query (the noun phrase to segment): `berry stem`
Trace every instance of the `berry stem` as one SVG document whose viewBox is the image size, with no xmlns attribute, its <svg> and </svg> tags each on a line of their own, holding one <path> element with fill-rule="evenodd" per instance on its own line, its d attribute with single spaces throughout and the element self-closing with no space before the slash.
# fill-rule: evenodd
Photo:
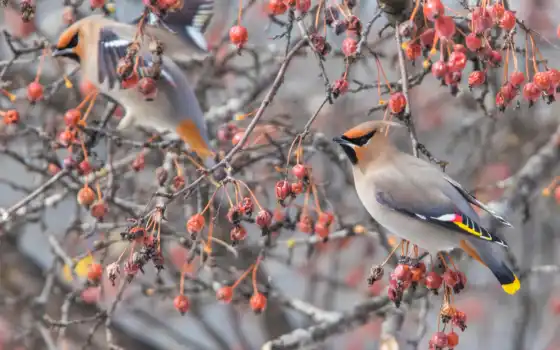
<svg viewBox="0 0 560 350">
<path fill-rule="evenodd" d="M 321 0 L 319 3 L 316 14 L 315 21 L 315 30 L 317 30 L 318 26 L 319 19 L 321 11 L 324 1 L 325 0 Z"/>
<path fill-rule="evenodd" d="M 420 0 L 416 0 L 415 6 L 409 20 L 410 21 L 414 23 L 414 19 L 418 11 L 420 3 Z"/>
<path fill-rule="evenodd" d="M 208 241 L 205 245 L 205 250 L 208 254 L 212 253 L 212 242 L 213 238 L 214 218 L 214 209 L 211 205 L 210 208 L 210 214 L 208 230 Z"/>
<path fill-rule="evenodd" d="M 97 91 L 95 91 L 89 102 L 89 104 L 83 117 L 80 121 L 80 123 L 85 124 L 86 121 L 96 101 L 98 95 Z"/>
<path fill-rule="evenodd" d="M 262 257 L 260 254 L 259 257 L 258 257 L 252 272 L 252 281 L 254 293 L 256 294 L 258 293 L 257 282 L 257 273 L 259 265 L 262 259 Z"/>
<path fill-rule="evenodd" d="M 180 286 L 179 289 L 180 295 L 183 295 L 184 293 L 184 282 L 185 266 L 188 264 L 185 262 L 182 267 L 181 270 Z"/>
<path fill-rule="evenodd" d="M 261 211 L 263 208 L 259 202 L 256 196 L 250 188 L 244 181 L 240 180 L 235 180 L 236 184 L 238 182 L 242 184 L 247 190 Z"/>
<path fill-rule="evenodd" d="M 219 189 L 220 188 L 216 188 L 216 189 L 212 195 L 204 209 L 199 213 L 202 215 L 204 215 L 205 211 L 212 207 L 211 206 L 211 205 L 216 194 Z"/>
<path fill-rule="evenodd" d="M 247 275 L 253 270 L 254 266 L 254 264 L 251 264 L 247 270 L 237 279 L 235 283 L 231 286 L 232 290 L 236 288 Z"/>
<path fill-rule="evenodd" d="M 0 89 L 0 90 L 2 93 L 3 94 L 10 99 L 11 102 L 14 102 L 16 100 L 16 96 L 13 94 L 12 94 L 6 90 L 4 89 Z"/>
<path fill-rule="evenodd" d="M 96 184 L 96 188 L 98 199 L 98 200 L 102 200 L 102 195 L 101 193 L 99 181 L 97 181 Z"/>
<path fill-rule="evenodd" d="M 318 213 L 322 213 L 322 211 L 320 205 L 319 198 L 318 196 L 316 187 L 314 182 L 311 182 L 311 188 L 312 190 L 315 203 L 315 205 L 318 211 Z"/>
<path fill-rule="evenodd" d="M 240 25 L 241 21 L 242 14 L 243 8 L 243 0 L 239 0 L 239 6 L 237 20 L 237 25 Z"/>
<path fill-rule="evenodd" d="M 36 76 L 34 81 L 37 83 L 39 82 L 40 77 L 45 56 L 46 56 L 47 48 L 48 47 L 45 47 L 40 58 L 40 61 L 38 65 Z"/>
<path fill-rule="evenodd" d="M 518 64 L 516 54 L 515 47 L 514 47 L 512 42 L 510 42 L 510 46 L 512 54 L 514 65 L 515 72 L 516 71 L 518 71 Z"/>
<path fill-rule="evenodd" d="M 402 246 L 403 241 L 401 239 L 401 242 L 393 248 L 393 249 L 386 258 L 381 265 L 382 267 L 386 265 L 390 259 L 395 253 L 399 247 L 403 247 Z"/>
</svg>

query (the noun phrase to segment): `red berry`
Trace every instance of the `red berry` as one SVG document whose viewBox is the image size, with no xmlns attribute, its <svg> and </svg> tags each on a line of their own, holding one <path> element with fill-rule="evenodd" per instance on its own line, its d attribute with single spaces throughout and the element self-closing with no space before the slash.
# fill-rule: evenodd
<svg viewBox="0 0 560 350">
<path fill-rule="evenodd" d="M 231 301 L 233 297 L 233 288 L 230 286 L 224 286 L 217 290 L 216 296 L 217 300 L 227 303 L 231 302 Z"/>
<path fill-rule="evenodd" d="M 443 279 L 447 286 L 452 287 L 453 287 L 459 282 L 459 278 L 456 272 L 451 270 L 447 270 L 443 275 Z"/>
<path fill-rule="evenodd" d="M 442 349 L 446 347 L 448 343 L 447 335 L 443 332 L 436 332 L 432 337 L 430 341 L 430 343 L 434 345 L 437 349 Z"/>
<path fill-rule="evenodd" d="M 203 215 L 199 213 L 197 213 L 190 217 L 188 221 L 187 222 L 187 231 L 192 234 L 200 232 L 203 228 L 205 224 L 205 219 Z"/>
<path fill-rule="evenodd" d="M 439 289 L 443 281 L 441 276 L 435 272 L 432 271 L 427 274 L 425 279 L 425 283 L 427 288 L 434 291 Z"/>
<path fill-rule="evenodd" d="M 78 164 L 78 172 L 82 175 L 87 175 L 92 172 L 92 167 L 90 162 L 86 160 L 84 160 Z"/>
<path fill-rule="evenodd" d="M 560 203 L 560 186 L 556 187 L 555 192 L 554 190 L 555 199 L 557 203 Z"/>
<path fill-rule="evenodd" d="M 433 28 L 429 28 L 425 30 L 420 35 L 420 42 L 423 47 L 431 47 L 433 43 L 435 35 L 435 31 Z"/>
<path fill-rule="evenodd" d="M 4 123 L 8 125 L 18 123 L 20 119 L 19 117 L 19 113 L 15 110 L 12 109 L 5 112 L 3 118 Z"/>
<path fill-rule="evenodd" d="M 145 167 L 145 157 L 143 153 L 139 153 L 135 159 L 133 161 L 131 165 L 132 169 L 136 172 L 138 172 L 144 169 Z"/>
<path fill-rule="evenodd" d="M 189 300 L 186 296 L 182 295 L 179 295 L 175 297 L 174 302 L 174 306 L 182 315 L 188 311 L 190 305 Z"/>
<path fill-rule="evenodd" d="M 262 228 L 266 228 L 270 226 L 272 221 L 272 214 L 267 210 L 263 209 L 258 212 L 258 213 L 255 219 L 255 222 L 258 226 Z"/>
<path fill-rule="evenodd" d="M 460 71 L 456 71 L 454 72 L 449 72 L 445 75 L 444 80 L 446 84 L 452 86 L 456 85 L 460 82 L 462 77 L 462 73 Z"/>
<path fill-rule="evenodd" d="M 123 78 L 123 79 L 121 82 L 121 87 L 124 89 L 129 89 L 135 87 L 136 87 L 139 82 L 139 76 L 137 73 L 133 73 L 128 76 Z"/>
<path fill-rule="evenodd" d="M 487 30 L 492 27 L 493 23 L 492 17 L 487 9 L 482 7 L 476 7 L 472 13 L 472 22 L 474 27 L 473 32 L 479 34 L 483 33 Z"/>
<path fill-rule="evenodd" d="M 448 64 L 448 68 L 450 72 L 462 71 L 465 67 L 467 62 L 467 58 L 464 52 L 453 51 L 449 57 Z"/>
<path fill-rule="evenodd" d="M 239 25 L 236 25 L 231 28 L 229 32 L 230 42 L 240 48 L 248 41 L 248 33 L 247 29 L 243 26 Z"/>
<path fill-rule="evenodd" d="M 82 78 L 79 85 L 80 92 L 84 97 L 96 91 L 97 91 L 97 89 L 95 85 L 89 80 Z"/>
<path fill-rule="evenodd" d="M 33 81 L 28 85 L 27 90 L 27 96 L 29 101 L 34 102 L 35 102 L 43 98 L 43 87 L 39 82 L 35 81 Z"/>
<path fill-rule="evenodd" d="M 296 9 L 303 13 L 304 13 L 308 12 L 311 7 L 311 0 L 296 0 Z"/>
<path fill-rule="evenodd" d="M 407 102 L 406 98 L 403 93 L 399 92 L 398 92 L 391 95 L 389 101 L 389 108 L 392 114 L 399 114 L 404 111 L 404 110 L 406 106 Z"/>
<path fill-rule="evenodd" d="M 318 221 L 323 223 L 327 225 L 327 226 L 332 224 L 334 220 L 334 215 L 330 212 L 321 212 L 318 217 Z"/>
<path fill-rule="evenodd" d="M 102 276 L 103 270 L 103 266 L 97 263 L 93 263 L 89 266 L 87 274 L 89 280 L 95 282 L 100 280 Z"/>
<path fill-rule="evenodd" d="M 458 52 L 466 55 L 467 51 L 464 45 L 460 44 L 455 44 L 453 47 L 454 52 Z"/>
<path fill-rule="evenodd" d="M 277 182 L 275 188 L 276 198 L 279 200 L 283 200 L 285 199 L 290 195 L 291 191 L 291 187 L 288 181 L 282 180 Z"/>
<path fill-rule="evenodd" d="M 447 335 L 447 346 L 451 349 L 457 346 L 459 342 L 459 338 L 458 334 L 453 331 L 452 331 L 448 334 Z"/>
<path fill-rule="evenodd" d="M 515 71 L 511 73 L 509 81 L 512 84 L 517 87 L 519 86 L 525 81 L 525 77 L 523 73 L 518 71 Z"/>
<path fill-rule="evenodd" d="M 504 16 L 505 12 L 505 8 L 503 4 L 498 2 L 494 3 L 489 9 L 490 15 L 494 21 L 495 22 L 499 22 L 502 17 Z"/>
<path fill-rule="evenodd" d="M 467 318 L 465 313 L 461 311 L 457 310 L 456 310 L 452 317 L 452 321 L 451 319 L 453 325 L 460 328 L 464 331 L 465 328 L 466 330 L 466 326 Z"/>
<path fill-rule="evenodd" d="M 315 224 L 314 231 L 318 236 L 324 239 L 328 237 L 329 233 L 329 229 L 327 225 L 325 225 L 325 223 L 318 221 Z"/>
<path fill-rule="evenodd" d="M 239 208 L 242 213 L 248 216 L 251 216 L 253 212 L 254 206 L 252 199 L 249 197 L 244 197 L 239 205 Z"/>
<path fill-rule="evenodd" d="M 533 76 L 533 81 L 538 88 L 543 91 L 547 90 L 551 87 L 552 83 L 550 77 L 550 75 L 545 72 L 538 72 Z"/>
<path fill-rule="evenodd" d="M 556 69 L 549 69 L 546 73 L 548 74 L 552 87 L 556 88 L 559 84 L 560 86 L 560 71 L 559 71 Z"/>
<path fill-rule="evenodd" d="M 443 77 L 447 74 L 448 68 L 447 64 L 443 61 L 442 60 L 438 60 L 432 64 L 432 68 L 431 69 L 432 73 L 435 77 L 439 79 Z"/>
<path fill-rule="evenodd" d="M 256 313 L 259 313 L 263 311 L 266 307 L 267 303 L 267 298 L 261 293 L 257 292 L 251 296 L 250 301 L 250 306 L 252 310 Z"/>
<path fill-rule="evenodd" d="M 426 1 L 423 7 L 424 16 L 427 17 L 428 20 L 433 21 L 444 14 L 445 10 L 444 6 L 441 1 L 442 0 L 430 0 Z"/>
<path fill-rule="evenodd" d="M 231 140 L 232 141 L 232 145 L 237 145 L 242 139 L 245 133 L 244 129 L 234 134 Z"/>
<path fill-rule="evenodd" d="M 493 50 L 490 52 L 490 56 L 489 58 L 491 63 L 495 66 L 497 66 L 501 64 L 502 60 L 502 56 L 500 52 L 495 50 Z"/>
<path fill-rule="evenodd" d="M 406 281 L 410 280 L 412 276 L 411 271 L 409 266 L 404 264 L 398 264 L 393 272 L 395 278 L 398 280 L 402 281 Z"/>
<path fill-rule="evenodd" d="M 516 18 L 515 14 L 511 11 L 505 11 L 503 15 L 499 21 L 499 26 L 504 29 L 509 31 L 510 30 L 514 28 L 516 24 Z"/>
<path fill-rule="evenodd" d="M 465 39 L 465 43 L 468 49 L 474 52 L 478 51 L 482 46 L 482 41 L 476 34 L 472 33 L 471 33 L 467 35 Z"/>
<path fill-rule="evenodd" d="M 300 232 L 310 234 L 313 232 L 313 223 L 309 215 L 303 214 L 302 214 L 297 224 L 297 228 Z"/>
<path fill-rule="evenodd" d="M 77 201 L 80 205 L 84 206 L 88 206 L 92 204 L 95 200 L 95 192 L 89 187 L 82 187 L 79 191 L 77 195 Z"/>
<path fill-rule="evenodd" d="M 446 16 L 441 16 L 436 19 L 435 24 L 435 29 L 441 39 L 451 39 L 455 33 L 456 31 L 456 26 L 454 21 L 452 17 Z"/>
<path fill-rule="evenodd" d="M 145 100 L 153 100 L 157 94 L 157 87 L 156 83 L 154 79 L 150 77 L 142 77 L 138 83 L 138 89 L 143 95 Z"/>
<path fill-rule="evenodd" d="M 244 240 L 247 236 L 247 232 L 243 226 L 239 225 L 240 226 L 235 226 L 231 229 L 230 233 L 230 237 L 232 241 L 240 241 Z"/>
<path fill-rule="evenodd" d="M 357 41 L 350 37 L 346 37 L 342 43 L 342 51 L 346 57 L 349 57 L 354 56 L 357 50 Z"/>
<path fill-rule="evenodd" d="M 533 102 L 534 102 L 539 99 L 540 95 L 541 95 L 541 91 L 538 86 L 534 83 L 533 82 L 529 82 L 524 85 L 523 90 L 523 97 L 527 100 Z"/>
<path fill-rule="evenodd" d="M 303 191 L 304 186 L 302 181 L 298 181 L 290 184 L 291 193 L 295 195 L 302 193 Z"/>
<path fill-rule="evenodd" d="M 275 15 L 275 16 L 284 14 L 287 10 L 287 7 L 283 0 L 269 0 L 268 7 L 270 14 Z"/>
<path fill-rule="evenodd" d="M 486 76 L 485 72 L 481 71 L 473 71 L 469 76 L 468 81 L 469 87 L 479 86 L 485 83 Z"/>
<path fill-rule="evenodd" d="M 105 4 L 105 0 L 90 0 L 90 7 L 93 9 L 97 9 L 102 8 Z"/>
<path fill-rule="evenodd" d="M 305 178 L 307 175 L 307 170 L 305 166 L 301 164 L 297 164 L 292 167 L 291 171 L 294 176 L 301 180 Z"/>
<path fill-rule="evenodd" d="M 99 220 L 102 220 L 107 213 L 108 212 L 108 208 L 106 204 L 103 200 L 98 200 L 92 204 L 90 208 L 90 212 L 92 216 Z"/>
<path fill-rule="evenodd" d="M 420 44 L 416 43 L 412 43 L 407 46 L 405 51 L 406 57 L 410 60 L 414 60 L 421 56 L 422 52 L 422 49 Z"/>
<path fill-rule="evenodd" d="M 509 83 L 506 82 L 499 91 L 503 94 L 504 99 L 508 102 L 512 100 L 517 96 L 518 90 L 513 84 Z"/>
<path fill-rule="evenodd" d="M 337 79 L 333 84 L 332 91 L 333 89 L 333 93 L 335 93 L 337 97 L 338 96 L 345 94 L 348 90 L 349 86 L 348 81 L 345 79 Z"/>
<path fill-rule="evenodd" d="M 72 127 L 76 126 L 80 120 L 82 116 L 80 111 L 77 109 L 71 109 L 66 112 L 64 116 L 64 120 L 66 125 Z"/>
<path fill-rule="evenodd" d="M 55 175 L 61 170 L 59 166 L 53 163 L 49 163 L 47 169 L 50 175 Z"/>
<path fill-rule="evenodd" d="M 64 146 L 66 147 L 72 143 L 73 143 L 74 139 L 74 135 L 71 130 L 66 129 L 60 133 L 58 137 L 58 142 Z"/>
</svg>

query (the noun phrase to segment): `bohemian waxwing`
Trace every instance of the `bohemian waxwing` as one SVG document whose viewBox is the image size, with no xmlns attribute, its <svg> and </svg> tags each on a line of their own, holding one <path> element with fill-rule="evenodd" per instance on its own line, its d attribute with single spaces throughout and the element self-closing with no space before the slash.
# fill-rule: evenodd
<svg viewBox="0 0 560 350">
<path fill-rule="evenodd" d="M 480 218 L 470 205 L 477 206 L 490 214 L 503 225 L 511 226 L 505 219 L 499 216 L 470 194 L 458 183 L 431 164 L 397 149 L 390 141 L 385 129 L 390 126 L 400 126 L 400 124 L 382 121 L 368 121 L 346 131 L 342 136 L 332 139 L 341 146 L 352 164 L 355 184 L 358 196 L 370 215 L 384 228 L 403 239 L 415 244 L 433 254 L 459 247 L 466 251 L 469 255 L 489 268 L 507 293 L 514 294 L 520 287 L 519 280 L 506 264 L 505 250 L 507 246 L 506 242 L 494 233 L 489 232 L 482 226 Z"/>
<path fill-rule="evenodd" d="M 128 48 L 136 31 L 136 27 L 111 20 L 102 16 L 94 15 L 83 19 L 68 27 L 60 36 L 53 56 L 69 58 L 80 63 L 83 76 L 97 87 L 99 91 L 124 107 L 125 114 L 117 127 L 121 130 L 133 125 L 155 129 L 161 133 L 167 133 L 174 137 L 178 136 L 205 161 L 207 167 L 214 164 L 213 153 L 210 149 L 208 135 L 201 108 L 191 86 L 178 66 L 166 56 L 182 46 L 176 42 L 179 38 L 163 29 L 146 27 L 141 48 L 138 54 L 137 75 L 142 76 L 143 67 L 151 67 L 153 63 L 151 53 L 144 49 L 149 44 L 147 36 L 155 37 L 164 43 L 164 54 L 160 68 L 161 76 L 156 80 L 157 92 L 152 98 L 146 99 L 143 93 L 136 86 L 127 88 L 122 87 L 117 70 L 118 61 L 126 56 Z"/>
</svg>

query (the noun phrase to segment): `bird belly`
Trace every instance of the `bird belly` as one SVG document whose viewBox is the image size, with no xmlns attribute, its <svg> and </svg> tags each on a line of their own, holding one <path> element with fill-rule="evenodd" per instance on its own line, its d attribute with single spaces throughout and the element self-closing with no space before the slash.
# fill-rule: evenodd
<svg viewBox="0 0 560 350">
<path fill-rule="evenodd" d="M 423 220 L 413 218 L 392 209 L 385 207 L 377 202 L 374 196 L 361 198 L 366 196 L 359 196 L 371 216 L 382 226 L 391 233 L 403 239 L 407 240 L 432 254 L 436 253 L 443 250 L 449 250 L 459 246 L 461 238 L 459 234 L 450 231 L 436 225 L 421 221 Z"/>
</svg>

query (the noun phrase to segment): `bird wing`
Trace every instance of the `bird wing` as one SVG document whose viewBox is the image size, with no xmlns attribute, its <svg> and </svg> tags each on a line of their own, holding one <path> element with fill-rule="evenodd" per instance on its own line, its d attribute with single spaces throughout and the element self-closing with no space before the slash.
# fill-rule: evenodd
<svg viewBox="0 0 560 350">
<path fill-rule="evenodd" d="M 396 155 L 383 171 L 375 171 L 372 179 L 375 185 L 375 197 L 378 203 L 386 207 L 416 219 L 443 227 L 470 237 L 474 237 L 485 241 L 494 242 L 507 248 L 507 243 L 501 238 L 485 229 L 481 224 L 479 217 L 470 205 L 465 193 L 456 187 L 457 183 L 453 181 L 453 183 L 436 168 L 421 160 L 406 154 Z"/>
<path fill-rule="evenodd" d="M 163 57 L 160 78 L 157 82 L 159 94 L 166 97 L 174 108 L 175 114 L 166 117 L 174 118 L 178 125 L 185 125 L 182 129 L 197 130 L 196 135 L 189 135 L 191 147 L 196 150 L 208 147 L 209 143 L 208 131 L 203 117 L 203 113 L 193 90 L 179 67 L 170 59 Z M 109 27 L 107 26 L 100 29 L 98 58 L 99 62 L 98 78 L 100 85 L 106 81 L 111 91 L 115 86 L 121 88 L 117 71 L 118 60 L 126 56 L 126 51 L 131 42 L 120 36 Z M 150 67 L 153 63 L 150 54 L 139 52 L 141 62 L 138 66 Z M 140 68 L 137 74 L 142 75 Z"/>
<path fill-rule="evenodd" d="M 124 38 L 108 27 L 104 27 L 100 29 L 98 47 L 98 80 L 101 85 L 107 80 L 108 85 L 111 90 L 119 83 L 119 79 L 117 71 L 117 66 L 120 59 L 126 56 L 127 49 L 131 42 L 131 41 Z M 166 69 L 166 67 L 162 67 L 161 74 L 164 82 L 175 88 L 176 84 L 171 74 Z M 149 55 L 143 55 L 139 58 L 141 61 L 138 67 L 150 67 L 153 63 Z M 141 75 L 141 69 L 137 72 Z"/>
</svg>

